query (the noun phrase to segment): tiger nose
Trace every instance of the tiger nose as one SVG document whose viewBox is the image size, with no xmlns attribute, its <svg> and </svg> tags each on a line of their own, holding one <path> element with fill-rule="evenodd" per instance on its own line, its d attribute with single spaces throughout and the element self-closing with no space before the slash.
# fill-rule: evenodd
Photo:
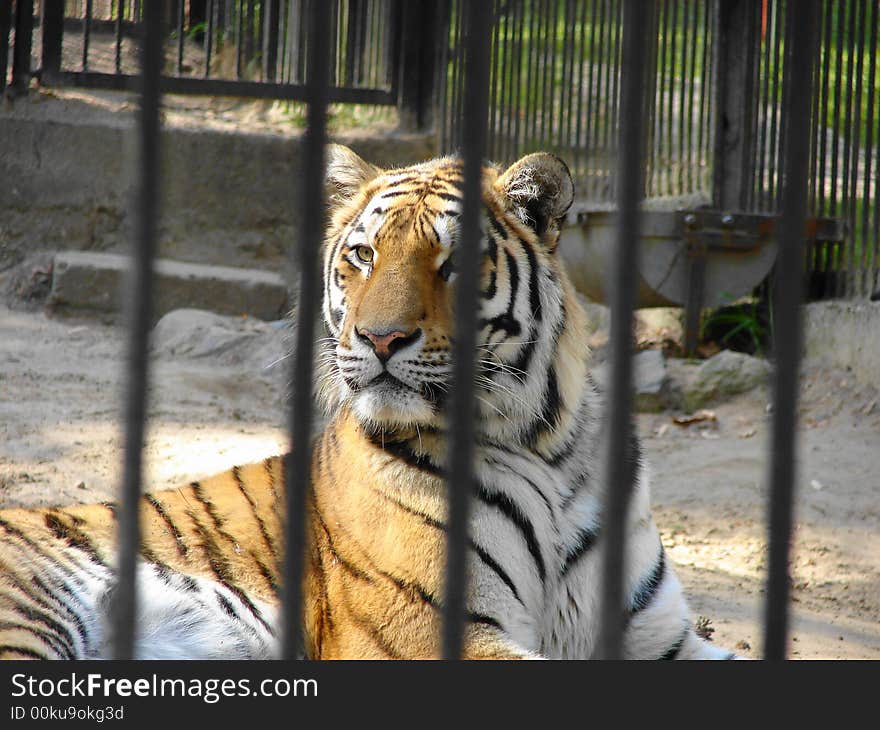
<svg viewBox="0 0 880 730">
<path fill-rule="evenodd" d="M 377 333 L 364 329 L 355 328 L 358 337 L 370 344 L 376 356 L 382 364 L 386 363 L 394 353 L 417 339 L 421 332 L 418 328 L 409 333 L 398 330 L 394 330 L 384 333 Z"/>
</svg>

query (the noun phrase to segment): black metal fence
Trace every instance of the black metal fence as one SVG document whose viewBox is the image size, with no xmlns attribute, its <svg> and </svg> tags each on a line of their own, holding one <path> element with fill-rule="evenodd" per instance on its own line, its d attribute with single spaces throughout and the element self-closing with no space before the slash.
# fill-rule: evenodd
<svg viewBox="0 0 880 730">
<path fill-rule="evenodd" d="M 770 5 L 724 0 L 712 11 L 676 11 L 693 3 L 662 2 L 652 14 L 637 0 L 574 3 L 551 1 L 540 5 L 558 19 L 536 31 L 535 3 L 509 2 L 493 27 L 488 3 L 470 2 L 449 14 L 454 60 L 439 65 L 446 87 L 443 128 L 470 131 L 463 139 L 465 180 L 461 243 L 464 255 L 477 250 L 480 191 L 477 176 L 487 145 L 501 144 L 505 155 L 516 156 L 530 146 L 556 141 L 581 155 L 580 180 L 595 178 L 591 188 L 615 203 L 620 215 L 612 307 L 610 440 L 605 471 L 609 478 L 603 614 L 600 656 L 617 657 L 621 651 L 620 602 L 624 518 L 634 476 L 623 458 L 630 429 L 631 317 L 634 301 L 634 262 L 638 256 L 641 219 L 637 207 L 645 192 L 708 183 L 696 162 L 689 182 L 687 168 L 710 148 L 712 126 L 680 143 L 678 132 L 691 114 L 703 124 L 711 98 L 684 69 L 707 69 L 737 46 L 716 34 L 716 53 L 707 50 L 707 28 L 738 15 L 742 22 Z M 768 482 L 772 485 L 768 517 L 769 559 L 764 655 L 772 660 L 785 657 L 786 645 L 800 331 L 804 234 L 811 189 L 811 126 L 803 121 L 817 116 L 813 92 L 819 0 L 798 0 L 796 13 L 770 16 L 770 32 L 760 42 L 784 48 L 784 77 L 775 95 L 763 96 L 777 127 L 773 171 L 754 176 L 765 186 L 772 180 L 781 211 L 775 305 L 777 332 L 772 441 L 768 462 Z M 125 469 L 119 527 L 120 559 L 116 611 L 115 653 L 120 659 L 131 656 L 136 593 L 134 571 L 138 540 L 137 499 L 141 489 L 141 448 L 148 363 L 146 356 L 159 196 L 159 114 L 164 36 L 169 29 L 163 3 L 141 3 L 142 73 L 137 77 L 142 99 L 138 134 L 140 153 L 134 298 L 130 327 Z M 300 204 L 306 226 L 297 245 L 302 296 L 297 311 L 299 341 L 293 368 L 295 401 L 291 417 L 292 452 L 285 461 L 288 511 L 283 605 L 285 658 L 299 656 L 305 496 L 308 489 L 312 333 L 318 277 L 316 262 L 321 239 L 322 186 L 304 186 Z M 476 280 L 461 277 L 455 315 L 458 353 L 452 417 L 457 425 L 449 483 L 450 517 L 443 648 L 446 658 L 460 655 L 464 602 L 464 552 L 473 473 L 471 438 L 473 407 L 469 352 L 475 325 Z M 309 43 L 304 82 L 299 93 L 310 109 L 302 177 L 313 180 L 322 178 L 327 104 L 332 97 L 333 5 L 312 1 L 304 18 Z M 518 92 L 544 101 L 526 104 L 537 116 L 524 118 L 504 91 L 523 79 L 506 73 L 518 64 L 544 73 Z M 537 61 L 524 50 L 526 27 L 547 46 L 551 28 L 567 28 L 559 48 L 563 62 L 551 61 L 552 47 Z M 731 71 L 718 96 L 724 108 L 736 75 L 764 79 L 746 66 Z M 605 49 L 586 64 L 578 62 L 568 44 L 583 51 L 593 42 Z M 572 99 L 572 80 L 586 74 L 595 91 Z M 657 167 L 663 155 L 680 163 L 670 171 L 645 173 L 644 161 Z M 851 161 L 860 149 L 873 151 L 872 142 L 856 143 L 851 134 L 843 155 Z M 31 3 L 17 3 L 22 27 L 31 22 Z M 824 29 L 838 20 L 832 3 L 824 3 Z M 869 48 L 875 48 L 877 9 L 873 11 Z M 507 133 L 509 113 L 519 116 L 521 126 Z M 501 51 L 505 41 L 518 37 L 519 49 Z M 614 171 L 602 156 L 618 150 Z M 550 98 L 563 99 L 565 113 L 560 113 Z M 735 160 L 744 149 L 722 150 Z M 432 11 L 449 7 L 444 3 L 430 3 Z M 754 24 L 734 26 L 754 33 Z M 544 96 L 534 97 L 535 84 Z"/>
<path fill-rule="evenodd" d="M 683 207 L 711 206 L 719 211 L 779 218 L 783 155 L 786 139 L 782 119 L 784 78 L 790 67 L 784 37 L 787 8 L 799 11 L 800 2 L 781 0 L 657 0 L 642 7 L 649 27 L 646 82 L 641 110 L 645 117 L 646 167 L 644 190 L 648 198 L 679 198 Z M 622 63 L 622 4 L 616 0 L 493 0 L 495 15 L 492 37 L 488 157 L 507 163 L 532 150 L 552 150 L 571 163 L 581 207 L 591 209 L 612 208 L 616 199 Z M 880 215 L 877 208 L 880 86 L 876 65 L 880 6 L 868 0 L 821 0 L 819 41 L 811 60 L 816 78 L 810 111 L 803 122 L 811 128 L 810 167 L 810 216 L 843 221 L 843 235 L 818 235 L 810 240 L 806 265 L 810 298 L 880 296 Z M 462 18 L 467 1 L 454 0 L 442 53 L 439 93 L 440 146 L 444 152 L 460 148 L 462 137 Z"/>
<path fill-rule="evenodd" d="M 314 42 L 306 23 L 310 5 L 317 1 L 326 6 L 331 26 L 331 51 L 328 55 L 331 90 L 330 101 L 376 105 L 398 104 L 401 70 L 404 4 L 397 0 L 159 0 L 163 38 L 162 89 L 168 93 L 227 95 L 250 98 L 304 100 L 310 43 Z M 46 84 L 112 89 L 133 89 L 146 43 L 143 33 L 147 3 L 132 0 L 39 0 L 17 3 L 22 34 L 15 37 L 22 42 L 29 20 L 33 27 L 32 54 L 22 56 L 15 71 L 12 84 L 25 87 L 32 74 Z"/>
</svg>

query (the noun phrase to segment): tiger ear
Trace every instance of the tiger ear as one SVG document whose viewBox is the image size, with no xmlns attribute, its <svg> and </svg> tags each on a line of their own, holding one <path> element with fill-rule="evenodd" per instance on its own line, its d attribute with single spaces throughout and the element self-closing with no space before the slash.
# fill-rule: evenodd
<svg viewBox="0 0 880 730">
<path fill-rule="evenodd" d="M 382 171 L 375 166 L 365 161 L 349 148 L 338 144 L 328 144 L 327 149 L 327 162 L 325 180 L 328 201 L 332 206 L 350 200 L 365 184 L 379 175 Z"/>
<path fill-rule="evenodd" d="M 554 228 L 558 230 L 562 219 L 572 204 L 574 195 L 574 187 L 570 171 L 564 161 L 554 155 L 546 153 L 534 153 L 523 157 L 508 168 L 495 182 L 495 188 L 509 203 L 509 207 L 518 218 L 541 236 Z"/>
</svg>

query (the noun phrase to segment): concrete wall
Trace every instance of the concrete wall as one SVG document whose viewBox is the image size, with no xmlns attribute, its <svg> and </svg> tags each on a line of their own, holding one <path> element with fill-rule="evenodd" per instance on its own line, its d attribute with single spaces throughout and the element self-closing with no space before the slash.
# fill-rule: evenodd
<svg viewBox="0 0 880 730">
<path fill-rule="evenodd" d="M 851 369 L 857 379 L 880 388 L 880 302 L 854 302 L 833 301 L 813 303 L 806 306 L 804 314 L 805 340 L 805 357 L 819 360 L 834 365 Z"/>
<path fill-rule="evenodd" d="M 136 167 L 133 102 L 99 104 L 100 98 L 58 98 L 45 94 L 34 94 L 0 108 L 0 270 L 31 250 L 70 249 L 126 252 L 129 241 L 128 230 Z M 191 124 L 187 126 L 166 123 L 163 134 L 163 190 L 160 256 L 209 264 L 278 269 L 296 233 L 301 176 L 302 131 L 292 128 L 283 134 L 249 131 L 244 123 L 229 131 Z M 424 160 L 435 153 L 432 137 L 381 133 L 370 136 L 344 135 L 336 138 L 369 160 L 386 166 Z"/>
</svg>

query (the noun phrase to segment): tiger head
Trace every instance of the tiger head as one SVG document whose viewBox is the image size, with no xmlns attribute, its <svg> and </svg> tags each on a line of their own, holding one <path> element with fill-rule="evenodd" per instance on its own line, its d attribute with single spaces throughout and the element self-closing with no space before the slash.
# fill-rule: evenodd
<svg viewBox="0 0 880 730">
<path fill-rule="evenodd" d="M 332 404 L 347 404 L 364 424 L 387 431 L 417 427 L 440 428 L 452 377 L 453 305 L 462 196 L 462 163 L 448 156 L 406 168 L 383 170 L 364 161 L 347 147 L 330 146 L 327 177 L 330 218 L 325 242 L 323 312 L 329 335 L 320 354 L 322 385 Z M 519 435 L 544 413 L 548 386 L 547 377 L 564 323 L 567 279 L 555 254 L 562 219 L 573 200 L 573 184 L 567 166 L 553 155 L 529 154 L 504 171 L 486 166 L 483 171 L 482 261 L 477 363 L 477 400 L 483 421 L 495 423 L 499 432 Z"/>
</svg>

